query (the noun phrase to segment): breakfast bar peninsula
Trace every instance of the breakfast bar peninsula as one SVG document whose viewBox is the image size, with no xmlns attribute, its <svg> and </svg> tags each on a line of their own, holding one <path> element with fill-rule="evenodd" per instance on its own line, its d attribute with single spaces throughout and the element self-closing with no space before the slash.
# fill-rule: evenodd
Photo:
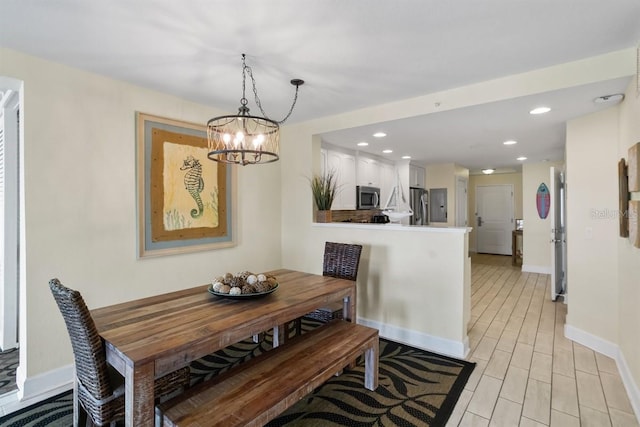
<svg viewBox="0 0 640 427">
<path fill-rule="evenodd" d="M 321 259 L 324 242 L 330 241 L 362 244 L 363 248 L 357 283 L 357 322 L 379 329 L 380 336 L 443 354 L 464 358 L 469 350 L 467 327 L 470 317 L 470 287 L 471 267 L 468 245 L 469 227 L 455 227 L 404 226 L 399 224 L 311 223 L 304 236 L 305 245 L 294 252 L 286 253 L 285 257 L 292 264 L 285 267 L 315 272 L 322 266 L 316 260 Z"/>
</svg>

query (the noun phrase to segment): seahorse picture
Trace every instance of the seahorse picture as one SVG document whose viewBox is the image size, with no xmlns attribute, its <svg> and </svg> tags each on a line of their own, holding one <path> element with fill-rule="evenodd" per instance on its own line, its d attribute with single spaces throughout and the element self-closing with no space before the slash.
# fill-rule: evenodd
<svg viewBox="0 0 640 427">
<path fill-rule="evenodd" d="M 218 213 L 218 188 L 215 162 L 199 160 L 206 159 L 206 149 L 196 147 L 165 142 L 163 149 L 164 153 L 164 168 L 163 175 L 164 187 L 163 220 L 165 230 L 176 230 L 203 227 L 217 227 L 219 222 Z"/>
<path fill-rule="evenodd" d="M 192 156 L 190 154 L 183 162 L 183 166 L 179 169 L 185 171 L 184 180 L 185 189 L 193 198 L 197 205 L 197 209 L 193 209 L 189 212 L 192 218 L 197 218 L 203 215 L 204 206 L 200 194 L 204 189 L 204 181 L 202 177 L 202 166 L 200 162 Z"/>
</svg>

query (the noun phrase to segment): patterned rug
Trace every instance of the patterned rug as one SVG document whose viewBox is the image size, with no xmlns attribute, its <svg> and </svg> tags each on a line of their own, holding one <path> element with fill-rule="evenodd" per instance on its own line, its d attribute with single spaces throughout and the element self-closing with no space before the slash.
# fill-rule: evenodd
<svg viewBox="0 0 640 427">
<path fill-rule="evenodd" d="M 17 389 L 16 380 L 16 371 L 19 361 L 19 349 L 10 349 L 0 353 L 0 395 L 4 394 L 13 390 Z"/>
<path fill-rule="evenodd" d="M 375 392 L 363 388 L 364 374 L 364 363 L 360 359 L 355 369 L 345 369 L 341 375 L 333 377 L 319 388 L 268 424 L 269 427 L 284 426 L 417 426 L 444 426 L 476 364 L 443 356 L 381 338 L 379 364 L 379 386 Z M 4 417 L 0 418 L 0 426 L 12 427 L 33 426 L 70 426 L 72 422 L 72 392 L 68 392 Z M 192 363 L 192 384 L 196 383 L 226 370 L 271 348 L 271 337 L 267 336 L 258 343 L 246 340 Z M 315 326 L 305 322 L 305 330 Z"/>
</svg>

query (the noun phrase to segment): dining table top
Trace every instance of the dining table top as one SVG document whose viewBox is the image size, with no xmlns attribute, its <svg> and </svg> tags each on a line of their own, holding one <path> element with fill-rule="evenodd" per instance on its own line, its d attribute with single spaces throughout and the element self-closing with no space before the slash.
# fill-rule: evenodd
<svg viewBox="0 0 640 427">
<path fill-rule="evenodd" d="M 277 278 L 278 288 L 272 293 L 253 298 L 238 299 L 210 294 L 208 284 L 95 309 L 91 313 L 99 333 L 105 341 L 110 362 L 115 354 L 122 364 L 134 365 L 151 361 L 156 362 L 156 376 L 180 367 L 181 361 L 175 361 L 175 353 L 189 353 L 182 361 L 192 360 L 210 353 L 211 348 L 222 348 L 292 320 L 328 303 L 348 297 L 352 298 L 352 310 L 355 314 L 355 282 L 326 276 L 284 269 L 264 272 Z M 123 367 L 116 363 L 115 368 L 122 372 Z"/>
</svg>

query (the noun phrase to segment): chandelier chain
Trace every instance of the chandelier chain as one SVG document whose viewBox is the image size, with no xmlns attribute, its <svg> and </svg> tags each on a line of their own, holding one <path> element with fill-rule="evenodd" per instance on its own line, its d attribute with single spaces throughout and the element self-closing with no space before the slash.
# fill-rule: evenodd
<svg viewBox="0 0 640 427">
<path fill-rule="evenodd" d="M 242 106 L 245 108 L 248 102 L 246 98 L 246 71 L 249 67 L 246 65 L 245 58 L 245 54 L 242 54 L 242 60 L 243 64 L 242 73 L 242 97 L 240 101 Z M 253 81 L 253 76 L 252 79 Z"/>
<path fill-rule="evenodd" d="M 299 85 L 296 85 L 295 95 L 291 106 L 288 112 L 284 118 L 280 121 L 271 119 L 266 113 L 263 108 L 259 97 L 257 91 L 256 82 L 254 78 L 252 73 L 252 69 L 248 66 L 244 65 L 243 72 L 243 97 L 244 95 L 244 69 L 246 69 L 246 73 L 250 76 L 256 104 L 260 110 L 263 115 L 267 118 L 279 124 L 283 124 L 291 115 L 295 106 L 297 101 Z"/>
</svg>

